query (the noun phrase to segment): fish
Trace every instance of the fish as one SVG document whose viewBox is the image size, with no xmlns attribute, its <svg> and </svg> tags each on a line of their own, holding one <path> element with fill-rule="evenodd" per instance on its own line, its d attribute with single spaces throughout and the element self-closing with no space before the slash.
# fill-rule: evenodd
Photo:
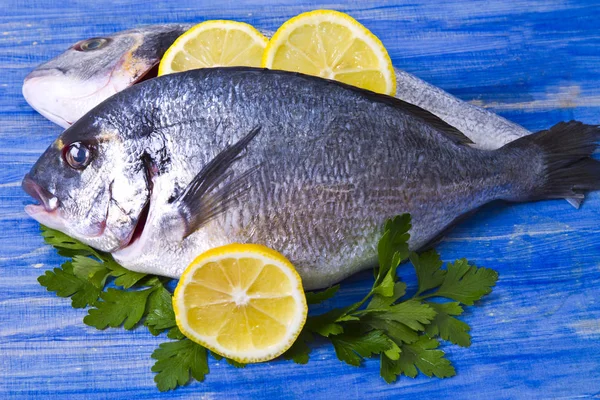
<svg viewBox="0 0 600 400">
<path fill-rule="evenodd" d="M 163 24 L 146 26 L 101 37 L 96 37 L 78 42 L 58 56 L 34 69 L 25 79 L 22 92 L 27 102 L 43 116 L 62 127 L 67 128 L 94 107 L 112 95 L 146 79 L 156 77 L 158 64 L 164 53 L 176 38 L 194 25 L 188 24 Z M 484 149 L 495 149 L 532 132 L 491 112 L 461 100 L 405 71 L 395 68 L 397 87 L 397 98 L 420 107 L 436 115 L 465 134 L 473 142 L 472 146 Z M 268 30 L 259 30 L 268 38 L 275 33 Z"/>
<path fill-rule="evenodd" d="M 163 54 L 179 36 L 189 29 L 190 25 L 180 24 L 146 26 L 119 32 L 112 35 L 91 38 L 75 43 L 60 55 L 40 65 L 26 76 L 23 84 L 22 91 L 24 97 L 31 107 L 51 121 L 65 128 L 69 126 L 94 107 L 112 95 L 143 80 L 156 76 L 159 62 Z"/>
<path fill-rule="evenodd" d="M 175 39 L 194 25 L 188 24 L 164 24 L 147 26 L 120 32 L 104 37 L 95 37 L 76 43 L 60 55 L 38 67 L 26 77 L 23 86 L 23 95 L 31 107 L 56 124 L 66 128 L 94 107 L 115 93 L 140 82 L 157 76 L 158 65 L 164 53 Z M 462 132 L 472 141 L 471 146 L 478 148 L 492 150 L 531 133 L 523 127 L 487 110 L 463 101 L 403 70 L 394 67 L 397 85 L 396 97 L 431 112 Z M 575 209 L 580 207 L 583 199 L 566 199 Z M 267 37 L 272 37 L 274 31 L 260 30 Z"/>
<path fill-rule="evenodd" d="M 387 219 L 407 212 L 413 217 L 408 248 L 415 250 L 426 248 L 436 242 L 457 222 L 491 200 L 519 202 L 568 197 L 581 198 L 586 192 L 600 189 L 600 162 L 590 157 L 600 139 L 600 127 L 572 121 L 523 137 L 493 151 L 473 148 L 465 134 L 424 109 L 398 99 L 321 78 L 291 72 L 241 67 L 200 69 L 151 79 L 123 90 L 101 103 L 63 132 L 40 157 L 23 180 L 22 188 L 40 203 L 27 205 L 25 210 L 32 218 L 111 255 L 129 270 L 177 278 L 194 258 L 208 249 L 232 243 L 260 243 L 283 253 L 296 267 L 307 290 L 327 287 L 377 263 L 377 242 Z"/>
</svg>

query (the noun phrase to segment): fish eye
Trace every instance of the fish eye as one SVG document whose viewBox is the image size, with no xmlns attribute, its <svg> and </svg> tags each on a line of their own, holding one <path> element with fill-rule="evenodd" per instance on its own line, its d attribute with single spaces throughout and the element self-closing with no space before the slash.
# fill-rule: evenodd
<svg viewBox="0 0 600 400">
<path fill-rule="evenodd" d="M 63 152 L 63 157 L 66 162 L 71 168 L 76 169 L 84 169 L 89 163 L 91 159 L 91 154 L 90 150 L 87 146 L 80 142 L 74 142 L 67 146 Z"/>
<path fill-rule="evenodd" d="M 97 50 L 103 48 L 108 42 L 109 44 L 109 39 L 105 38 L 92 38 L 81 42 L 74 46 L 75 50 L 84 52 Z"/>
</svg>

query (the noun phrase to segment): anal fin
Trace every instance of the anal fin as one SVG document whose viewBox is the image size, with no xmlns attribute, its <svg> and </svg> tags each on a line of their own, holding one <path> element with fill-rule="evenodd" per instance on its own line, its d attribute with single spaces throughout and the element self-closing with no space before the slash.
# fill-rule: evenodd
<svg viewBox="0 0 600 400">
<path fill-rule="evenodd" d="M 578 209 L 580 208 L 584 200 L 583 198 L 566 198 L 567 202 L 575 208 Z"/>
</svg>

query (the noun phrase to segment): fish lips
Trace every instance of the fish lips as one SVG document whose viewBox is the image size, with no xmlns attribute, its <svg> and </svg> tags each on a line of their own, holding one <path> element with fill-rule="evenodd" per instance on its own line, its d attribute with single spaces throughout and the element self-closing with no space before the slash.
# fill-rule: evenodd
<svg viewBox="0 0 600 400">
<path fill-rule="evenodd" d="M 47 99 L 44 94 L 45 84 L 53 80 L 61 79 L 63 75 L 61 72 L 53 68 L 36 69 L 26 76 L 23 84 L 22 91 L 23 96 L 27 102 L 32 108 L 51 121 L 62 127 L 66 127 L 71 126 L 72 122 L 57 114 L 48 109 L 47 103 Z"/>
<path fill-rule="evenodd" d="M 39 184 L 27 173 L 22 182 L 22 189 L 28 194 L 36 200 L 39 204 L 30 204 L 25 206 L 25 212 L 32 218 L 41 224 L 50 228 L 69 234 L 67 227 L 67 222 L 60 212 L 60 202 L 58 198 Z M 83 234 L 89 239 L 94 239 L 102 237 L 106 229 L 106 220 L 89 227 Z"/>
<path fill-rule="evenodd" d="M 22 189 L 41 204 L 32 206 L 38 207 L 42 207 L 47 212 L 53 212 L 57 210 L 59 203 L 58 198 L 51 193 L 47 190 L 42 187 L 31 178 L 28 173 L 24 178 L 22 184 Z"/>
<path fill-rule="evenodd" d="M 22 184 L 22 189 L 28 194 L 36 200 L 40 204 L 30 204 L 25 207 L 25 212 L 31 217 L 40 223 L 54 229 L 60 230 L 64 228 L 64 223 L 58 212 L 59 205 L 60 203 L 57 197 L 34 181 L 28 173 L 24 178 Z"/>
</svg>

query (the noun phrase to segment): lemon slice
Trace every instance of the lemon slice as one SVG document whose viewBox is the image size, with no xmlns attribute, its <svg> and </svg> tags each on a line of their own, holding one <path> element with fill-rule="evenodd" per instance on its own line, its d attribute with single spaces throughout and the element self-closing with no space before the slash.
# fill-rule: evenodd
<svg viewBox="0 0 600 400">
<path fill-rule="evenodd" d="M 220 20 L 209 20 L 194 26 L 178 38 L 166 51 L 159 65 L 158 76 L 195 69 L 208 67 L 229 66 L 250 66 L 259 67 L 264 49 L 269 40 L 249 24 L 234 21 Z"/>
<path fill-rule="evenodd" d="M 396 78 L 391 60 L 381 41 L 366 28 L 347 14 L 330 10 L 317 10 L 298 15 L 284 23 L 276 32 L 268 43 L 262 58 L 262 66 L 267 68 L 294 71 L 336 80 L 376 92 L 392 95 L 396 94 Z"/>
<path fill-rule="evenodd" d="M 221 355 L 242 363 L 267 361 L 279 356 L 291 346 L 299 334 L 306 320 L 307 312 L 306 301 L 300 278 L 293 266 L 283 255 L 262 245 L 246 244 L 232 244 L 210 250 L 197 257 L 185 270 L 174 293 L 173 304 L 178 328 L 190 339 Z"/>
</svg>

